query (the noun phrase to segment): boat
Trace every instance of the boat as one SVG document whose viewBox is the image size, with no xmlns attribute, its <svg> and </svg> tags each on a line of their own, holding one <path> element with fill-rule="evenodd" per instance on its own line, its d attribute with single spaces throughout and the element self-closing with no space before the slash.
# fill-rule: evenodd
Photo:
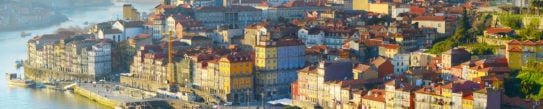
<svg viewBox="0 0 543 109">
<path fill-rule="evenodd" d="M 82 24 L 87 25 L 90 23 L 87 21 Z"/>
<path fill-rule="evenodd" d="M 29 80 L 24 80 L 20 78 L 18 78 L 16 73 L 6 73 L 6 77 L 8 80 L 8 85 L 16 86 L 27 87 L 31 87 L 35 85 L 35 83 L 33 81 Z"/>
<path fill-rule="evenodd" d="M 56 84 L 43 84 L 46 86 L 44 87 L 48 89 L 59 90 L 63 90 Z"/>
</svg>

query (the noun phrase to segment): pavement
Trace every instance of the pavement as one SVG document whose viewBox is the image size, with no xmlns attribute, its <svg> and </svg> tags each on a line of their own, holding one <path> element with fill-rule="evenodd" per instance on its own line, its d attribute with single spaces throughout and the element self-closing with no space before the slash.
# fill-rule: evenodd
<svg viewBox="0 0 543 109">
<path fill-rule="evenodd" d="M 152 101 L 158 101 L 163 100 L 165 99 L 156 98 L 148 96 L 142 93 L 138 93 L 133 91 L 127 90 L 125 90 L 117 85 L 118 84 L 99 84 L 85 83 L 81 83 L 77 85 L 79 86 L 78 87 L 89 91 L 98 95 L 112 100 L 126 102 L 133 102 Z"/>
</svg>

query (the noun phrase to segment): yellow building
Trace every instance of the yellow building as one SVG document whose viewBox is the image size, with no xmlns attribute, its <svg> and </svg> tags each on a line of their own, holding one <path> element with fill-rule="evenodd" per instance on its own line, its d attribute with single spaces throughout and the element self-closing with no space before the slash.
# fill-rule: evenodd
<svg viewBox="0 0 543 109">
<path fill-rule="evenodd" d="M 256 53 L 256 61 L 255 66 L 257 70 L 273 70 L 277 69 L 277 47 L 275 42 L 270 41 L 266 41 L 264 42 L 259 42 L 259 44 L 255 47 Z"/>
<path fill-rule="evenodd" d="M 251 101 L 253 99 L 251 95 L 253 95 L 253 60 L 250 53 L 232 53 L 227 55 L 220 58 L 219 61 L 219 75 L 218 80 L 223 84 L 217 84 L 223 87 L 217 91 L 220 93 L 225 95 L 227 101 L 236 102 L 246 102 L 247 100 Z"/>
<path fill-rule="evenodd" d="M 361 10 L 373 12 L 377 13 L 381 13 L 388 14 L 390 9 L 389 6 L 389 4 L 385 2 L 376 1 L 375 3 L 370 3 L 369 0 L 353 0 L 352 7 L 354 8 L 351 10 Z"/>
<path fill-rule="evenodd" d="M 388 14 L 389 12 L 389 4 L 387 3 L 370 3 L 369 6 L 370 9 L 368 11 L 377 13 L 381 13 Z"/>
<path fill-rule="evenodd" d="M 506 57 L 509 63 L 509 67 L 512 69 L 521 69 L 523 65 L 527 64 L 528 60 L 532 60 L 541 59 L 543 58 L 543 41 L 541 40 L 535 42 L 528 40 L 522 42 L 515 40 L 513 40 L 506 44 Z"/>
<path fill-rule="evenodd" d="M 462 108 L 465 109 L 473 109 L 473 95 L 466 95 L 468 96 L 464 96 L 462 99 Z"/>
<path fill-rule="evenodd" d="M 385 83 L 385 87 L 386 95 L 385 93 L 386 103 L 386 108 L 389 109 L 403 109 L 407 108 L 414 107 L 414 103 L 413 99 L 415 94 L 414 93 L 418 87 L 409 85 L 407 82 L 402 82 L 398 80 L 392 80 Z"/>
<path fill-rule="evenodd" d="M 366 95 L 362 97 L 362 107 L 364 107 L 364 109 L 385 109 L 385 91 L 383 90 L 378 89 L 374 89 L 370 91 L 366 94 Z"/>
<path fill-rule="evenodd" d="M 441 93 L 443 100 L 444 103 L 448 103 L 452 102 L 453 92 L 453 83 L 450 83 L 446 84 L 443 86 L 441 91 L 442 91 Z M 446 109 L 453 109 L 453 106 L 451 105 L 444 105 L 443 108 Z"/>
<path fill-rule="evenodd" d="M 444 100 L 443 102 L 443 97 L 441 94 L 441 86 L 436 86 L 438 87 L 428 87 L 422 88 L 416 91 L 415 96 L 415 108 L 418 109 L 439 109 L 443 108 Z"/>
</svg>

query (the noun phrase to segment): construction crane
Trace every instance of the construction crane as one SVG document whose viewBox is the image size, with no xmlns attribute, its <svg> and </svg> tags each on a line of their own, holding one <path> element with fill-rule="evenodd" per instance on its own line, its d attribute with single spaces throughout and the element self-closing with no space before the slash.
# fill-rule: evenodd
<svg viewBox="0 0 543 109">
<path fill-rule="evenodd" d="M 167 82 L 170 86 L 170 91 L 176 91 L 175 84 L 177 83 L 175 77 L 174 69 L 174 65 L 172 57 L 173 53 L 173 43 L 172 45 L 173 36 L 172 38 L 173 31 L 171 31 L 163 33 L 163 35 L 167 35 L 168 37 L 168 56 L 167 73 Z"/>
</svg>

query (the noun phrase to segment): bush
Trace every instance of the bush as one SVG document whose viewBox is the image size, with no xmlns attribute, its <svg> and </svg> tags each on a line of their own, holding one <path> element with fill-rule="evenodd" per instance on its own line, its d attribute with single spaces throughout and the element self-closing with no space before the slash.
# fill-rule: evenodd
<svg viewBox="0 0 543 109">
<path fill-rule="evenodd" d="M 502 14 L 497 18 L 499 18 L 499 22 L 503 25 L 510 27 L 514 29 L 520 29 L 522 26 L 522 17 L 523 19 L 522 15 L 516 15 L 506 14 Z"/>
<path fill-rule="evenodd" d="M 462 45 L 471 50 L 472 55 L 491 55 L 496 53 L 499 48 L 499 46 L 495 46 L 489 45 L 485 43 L 476 43 L 474 44 L 470 44 Z"/>
<path fill-rule="evenodd" d="M 519 72 L 515 79 L 517 80 L 513 81 L 505 81 L 505 92 L 507 95 L 520 96 L 518 97 L 529 98 L 538 101 L 542 99 L 543 99 L 543 67 L 543 63 L 541 62 L 535 62 L 534 60 L 530 60 L 526 66 Z"/>
</svg>

